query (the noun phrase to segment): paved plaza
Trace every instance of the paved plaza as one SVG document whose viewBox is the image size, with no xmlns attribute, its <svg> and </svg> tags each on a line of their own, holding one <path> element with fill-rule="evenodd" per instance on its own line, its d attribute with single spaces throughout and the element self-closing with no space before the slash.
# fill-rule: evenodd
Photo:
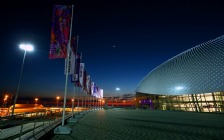
<svg viewBox="0 0 224 140">
<path fill-rule="evenodd" d="M 53 134 L 53 131 L 50 132 L 45 136 L 40 139 L 57 140 L 121 140 L 224 140 L 224 114 L 219 114 L 187 112 L 167 111 L 161 111 L 139 110 L 117 109 L 109 109 L 107 110 L 98 110 L 90 112 L 85 115 L 79 119 L 78 123 L 67 123 L 66 125 L 72 128 L 71 134 L 67 135 L 57 135 Z"/>
</svg>

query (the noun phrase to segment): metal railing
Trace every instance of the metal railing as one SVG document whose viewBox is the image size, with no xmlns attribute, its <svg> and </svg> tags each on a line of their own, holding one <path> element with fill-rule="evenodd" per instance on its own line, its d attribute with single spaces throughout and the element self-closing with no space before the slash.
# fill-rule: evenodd
<svg viewBox="0 0 224 140">
<path fill-rule="evenodd" d="M 19 115 L 17 115 L 12 117 L 10 116 L 6 117 L 2 117 L 0 123 L 0 140 L 18 140 L 37 139 L 39 138 L 57 126 L 61 123 L 61 114 L 48 115 L 31 117 L 24 117 L 25 115 L 24 113 L 22 118 L 20 113 Z M 69 113 L 66 113 L 65 119 L 68 119 L 73 114 Z"/>
</svg>

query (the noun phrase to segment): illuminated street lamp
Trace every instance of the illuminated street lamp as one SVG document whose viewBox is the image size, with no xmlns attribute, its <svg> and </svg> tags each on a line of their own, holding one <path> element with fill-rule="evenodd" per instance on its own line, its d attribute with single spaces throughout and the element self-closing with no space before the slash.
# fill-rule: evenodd
<svg viewBox="0 0 224 140">
<path fill-rule="evenodd" d="M 57 108 L 58 106 L 58 100 L 61 98 L 58 96 L 56 97 L 57 101 Z"/>
<path fill-rule="evenodd" d="M 119 91 L 121 89 L 118 87 L 117 86 L 116 91 Z"/>
<path fill-rule="evenodd" d="M 133 109 L 136 105 L 136 98 L 134 98 L 133 103 Z"/>
<path fill-rule="evenodd" d="M 5 95 L 4 101 L 5 100 L 7 100 L 8 99 L 8 95 Z"/>
<path fill-rule="evenodd" d="M 35 98 L 35 104 L 37 104 L 38 98 Z"/>
<path fill-rule="evenodd" d="M 102 103 L 102 107 L 104 107 L 105 100 L 103 100 Z"/>
<path fill-rule="evenodd" d="M 118 106 L 117 101 L 117 99 L 115 99 L 116 103 L 117 107 Z"/>
<path fill-rule="evenodd" d="M 4 102 L 4 106 L 6 106 L 8 97 L 8 95 L 5 95 Z"/>
<path fill-rule="evenodd" d="M 117 86 L 115 90 L 118 92 L 118 97 L 119 99 L 119 94 L 120 88 L 118 87 Z M 117 106 L 118 107 L 117 99 L 115 99 Z"/>
<path fill-rule="evenodd" d="M 126 102 L 124 99 L 123 101 L 124 105 Z"/>
<path fill-rule="evenodd" d="M 71 99 L 72 103 L 72 116 L 74 113 L 74 98 Z"/>
<path fill-rule="evenodd" d="M 24 50 L 24 55 L 22 63 L 22 67 L 21 68 L 19 80 L 17 90 L 14 101 L 12 109 L 12 117 L 14 114 L 15 105 L 16 103 L 18 94 L 20 86 L 21 79 L 24 65 L 24 63 L 26 55 L 27 50 L 29 53 L 29 51 L 33 51 L 34 49 L 32 45 L 30 44 L 21 44 L 19 45 L 20 49 Z"/>
</svg>

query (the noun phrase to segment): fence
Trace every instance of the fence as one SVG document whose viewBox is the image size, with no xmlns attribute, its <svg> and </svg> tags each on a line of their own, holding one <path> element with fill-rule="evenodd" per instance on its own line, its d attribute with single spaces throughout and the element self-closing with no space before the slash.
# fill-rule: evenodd
<svg viewBox="0 0 224 140">
<path fill-rule="evenodd" d="M 39 138 L 57 126 L 61 123 L 61 114 L 45 115 L 42 116 L 26 117 L 27 113 L 25 114 L 20 114 L 13 117 L 10 116 L 1 118 L 0 129 L 0 139 L 3 140 L 16 140 L 37 139 Z M 71 118 L 71 113 L 66 113 L 65 119 L 68 119 L 70 116 Z"/>
</svg>

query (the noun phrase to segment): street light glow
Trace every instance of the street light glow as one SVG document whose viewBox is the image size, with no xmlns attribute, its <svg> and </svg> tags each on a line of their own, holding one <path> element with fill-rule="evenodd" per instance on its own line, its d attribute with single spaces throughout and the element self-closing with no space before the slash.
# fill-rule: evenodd
<svg viewBox="0 0 224 140">
<path fill-rule="evenodd" d="M 118 87 L 115 89 L 118 91 L 121 89 Z"/>
<path fill-rule="evenodd" d="M 37 105 L 38 98 L 35 98 L 36 103 Z"/>
<path fill-rule="evenodd" d="M 174 88 L 177 90 L 182 90 L 184 88 L 182 86 L 178 86 Z"/>
<path fill-rule="evenodd" d="M 57 108 L 58 106 L 58 100 L 61 98 L 58 96 L 56 97 L 57 101 Z"/>
<path fill-rule="evenodd" d="M 56 97 L 58 101 L 60 98 L 59 96 Z"/>
<path fill-rule="evenodd" d="M 29 44 L 21 44 L 19 45 L 20 49 L 22 49 L 26 51 L 33 51 L 34 50 L 33 45 Z"/>
<path fill-rule="evenodd" d="M 33 51 L 34 48 L 33 47 L 31 44 L 20 44 L 19 47 L 24 50 L 24 54 L 21 68 L 20 73 L 18 85 L 16 93 L 14 100 L 13 106 L 12 109 L 12 114 L 11 114 L 13 117 L 14 113 L 15 105 L 17 101 L 17 97 L 19 92 L 21 79 L 24 65 L 25 58 L 26 56 L 26 52 L 29 51 Z"/>
</svg>

